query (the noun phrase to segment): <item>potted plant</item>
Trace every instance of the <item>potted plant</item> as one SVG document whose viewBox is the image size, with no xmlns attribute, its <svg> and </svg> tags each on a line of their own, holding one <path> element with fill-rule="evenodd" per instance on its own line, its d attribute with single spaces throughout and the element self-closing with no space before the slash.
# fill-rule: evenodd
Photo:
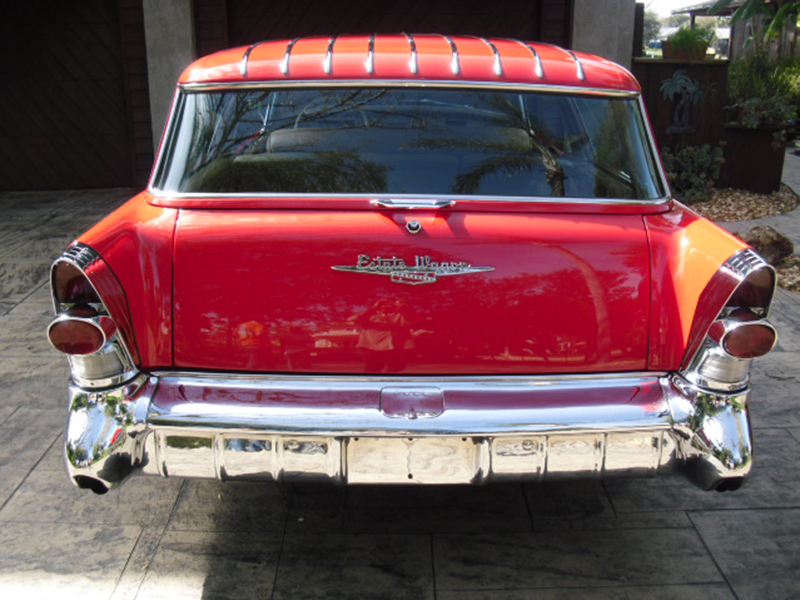
<svg viewBox="0 0 800 600">
<path fill-rule="evenodd" d="M 761 192 L 770 192 L 779 189 L 782 171 L 786 133 L 796 114 L 796 100 L 798 96 L 798 77 L 793 73 L 788 64 L 770 59 L 766 54 L 758 52 L 731 63 L 728 74 L 728 103 L 726 107 L 726 135 L 728 146 L 725 183 L 730 186 Z"/>
<path fill-rule="evenodd" d="M 728 73 L 728 95 L 727 120 L 751 128 L 775 128 L 783 131 L 794 116 L 796 111 L 795 105 L 800 93 L 800 76 L 790 63 L 772 60 L 763 52 L 757 52 L 731 63 Z"/>
<path fill-rule="evenodd" d="M 714 34 L 712 30 L 703 28 L 681 28 L 663 42 L 662 49 L 663 59 L 696 60 L 704 60 L 707 51 L 712 41 Z"/>
</svg>

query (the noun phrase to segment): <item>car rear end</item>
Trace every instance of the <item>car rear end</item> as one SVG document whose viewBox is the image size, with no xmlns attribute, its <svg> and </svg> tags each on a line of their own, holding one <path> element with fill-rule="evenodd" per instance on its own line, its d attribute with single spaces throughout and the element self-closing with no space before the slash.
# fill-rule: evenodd
<svg viewBox="0 0 800 600">
<path fill-rule="evenodd" d="M 226 479 L 322 479 L 345 483 L 479 483 L 498 480 L 649 475 L 682 472 L 703 489 L 735 489 L 750 470 L 752 455 L 747 412 L 749 363 L 772 348 L 776 333 L 766 320 L 774 286 L 773 270 L 742 243 L 669 200 L 635 82 L 621 69 L 597 58 L 515 41 L 435 36 L 364 36 L 263 44 L 202 59 L 184 74 L 149 191 L 80 238 L 53 266 L 56 319 L 49 331 L 52 343 L 70 357 L 73 375 L 67 445 L 68 470 L 78 485 L 105 492 L 133 472 Z"/>
</svg>

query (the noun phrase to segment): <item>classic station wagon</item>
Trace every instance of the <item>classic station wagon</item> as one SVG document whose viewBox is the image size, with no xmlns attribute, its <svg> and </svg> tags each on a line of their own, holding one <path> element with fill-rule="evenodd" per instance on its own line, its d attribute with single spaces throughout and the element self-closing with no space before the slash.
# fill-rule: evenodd
<svg viewBox="0 0 800 600">
<path fill-rule="evenodd" d="M 777 334 L 766 320 L 775 284 L 774 270 L 746 245 L 671 199 L 644 112 L 638 84 L 626 70 L 606 60 L 544 44 L 502 39 L 405 34 L 301 39 L 260 43 L 215 54 L 191 64 L 182 75 L 149 187 L 74 242 L 52 266 L 55 318 L 48 338 L 69 360 L 72 373 L 65 459 L 74 483 L 102 494 L 136 472 L 166 476 L 260 480 L 320 479 L 344 483 L 435 484 L 681 473 L 702 489 L 735 490 L 752 468 L 748 372 L 751 360 L 771 350 Z"/>
</svg>

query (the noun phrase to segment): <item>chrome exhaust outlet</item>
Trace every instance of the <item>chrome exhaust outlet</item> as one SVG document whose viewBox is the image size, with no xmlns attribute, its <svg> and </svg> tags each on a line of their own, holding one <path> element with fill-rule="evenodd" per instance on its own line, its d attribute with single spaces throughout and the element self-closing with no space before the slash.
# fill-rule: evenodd
<svg viewBox="0 0 800 600">
<path fill-rule="evenodd" d="M 145 375 L 140 375 L 123 386 L 107 390 L 98 391 L 74 386 L 70 387 L 71 399 L 65 441 L 66 469 L 76 486 L 102 494 L 119 485 L 144 463 L 145 416 L 155 386 Z"/>
<path fill-rule="evenodd" d="M 100 480 L 85 476 L 74 476 L 73 481 L 78 488 L 90 490 L 96 494 L 101 495 L 105 494 L 109 491 L 109 487 Z"/>
</svg>

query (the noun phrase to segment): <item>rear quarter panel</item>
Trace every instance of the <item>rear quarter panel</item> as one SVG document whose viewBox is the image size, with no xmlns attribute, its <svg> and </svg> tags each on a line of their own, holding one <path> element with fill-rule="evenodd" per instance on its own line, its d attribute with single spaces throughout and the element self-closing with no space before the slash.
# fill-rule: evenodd
<svg viewBox="0 0 800 600">
<path fill-rule="evenodd" d="M 727 259 L 748 245 L 729 233 L 680 204 L 676 202 L 671 212 L 654 215 L 646 215 L 644 219 L 649 238 L 651 253 L 652 306 L 650 323 L 648 367 L 653 370 L 677 370 L 680 366 L 688 345 L 690 332 L 698 310 L 698 305 L 701 295 L 713 276 Z M 725 299 L 720 299 L 719 307 L 702 307 L 715 311 L 720 311 Z"/>
<path fill-rule="evenodd" d="M 136 341 L 143 368 L 170 366 L 172 362 L 172 274 L 173 238 L 178 210 L 153 206 L 149 203 L 151 196 L 146 193 L 140 193 L 76 240 L 92 247 L 100 254 L 119 280 L 125 292 L 136 335 Z"/>
</svg>

